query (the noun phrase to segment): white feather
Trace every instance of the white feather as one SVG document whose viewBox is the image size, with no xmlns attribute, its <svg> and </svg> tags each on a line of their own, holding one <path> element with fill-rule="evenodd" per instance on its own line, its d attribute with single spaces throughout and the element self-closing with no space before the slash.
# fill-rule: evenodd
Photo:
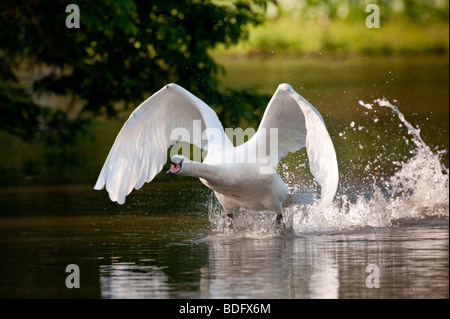
<svg viewBox="0 0 450 319">
<path fill-rule="evenodd" d="M 338 169 L 335 151 L 321 115 L 313 106 L 297 93 L 287 84 L 280 85 L 269 103 L 257 132 L 249 141 L 235 148 L 225 134 L 222 126 L 215 112 L 201 100 L 176 84 L 169 84 L 153 95 L 139 106 L 130 116 L 119 133 L 101 171 L 94 189 L 102 189 L 105 185 L 112 201 L 116 201 L 121 204 L 125 202 L 125 198 L 134 188 L 139 189 L 146 182 L 150 182 L 161 170 L 167 159 L 167 150 L 179 140 L 170 140 L 170 133 L 177 128 L 185 128 L 189 134 L 189 138 L 181 136 L 181 141 L 190 143 L 209 151 L 203 163 L 192 162 L 187 160 L 180 174 L 199 177 L 204 184 L 213 189 L 227 213 L 240 206 L 254 210 L 267 209 L 280 212 L 282 203 L 288 196 L 286 186 L 276 172 L 272 174 L 261 174 L 261 163 L 269 161 L 272 166 L 276 166 L 279 160 L 289 152 L 294 152 L 306 146 L 311 172 L 321 187 L 321 195 L 320 206 L 328 205 L 333 200 L 338 184 Z M 194 140 L 194 121 L 201 121 L 201 131 L 209 130 L 206 139 Z M 277 133 L 277 158 L 271 157 L 271 135 Z M 250 153 L 257 162 L 247 160 Z"/>
<path fill-rule="evenodd" d="M 136 108 L 130 116 L 119 133 L 104 164 L 94 188 L 99 190 L 106 186 L 111 200 L 123 204 L 127 195 L 131 192 L 133 188 L 140 189 L 145 182 L 150 182 L 161 170 L 167 159 L 167 149 L 178 141 L 169 140 L 171 130 L 180 127 L 188 128 L 192 135 L 193 120 L 202 120 L 202 130 L 208 127 L 214 127 L 223 132 L 223 128 L 216 114 L 209 106 L 186 90 L 175 84 L 169 84 L 153 95 Z M 205 148 L 208 141 L 206 140 L 197 147 Z M 189 143 L 196 142 L 192 140 L 180 140 Z"/>
<path fill-rule="evenodd" d="M 337 161 L 334 147 L 325 125 L 324 121 L 320 113 L 306 100 L 296 92 L 293 89 L 289 84 L 280 84 L 268 105 L 254 138 L 259 140 L 257 143 L 261 143 L 259 134 L 262 128 L 266 128 L 266 147 L 270 148 L 270 128 L 278 128 L 278 160 L 272 164 L 277 165 L 279 160 L 289 152 L 294 152 L 306 147 L 311 172 L 321 187 L 321 197 L 320 206 L 328 205 L 333 199 L 337 189 L 339 177 Z M 269 153 L 268 148 L 265 152 Z"/>
</svg>

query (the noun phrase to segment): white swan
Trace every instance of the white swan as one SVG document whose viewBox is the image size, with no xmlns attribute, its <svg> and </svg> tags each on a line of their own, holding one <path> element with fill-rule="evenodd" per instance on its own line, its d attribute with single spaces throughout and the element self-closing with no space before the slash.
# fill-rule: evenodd
<svg viewBox="0 0 450 319">
<path fill-rule="evenodd" d="M 123 204 L 127 195 L 134 189 L 140 189 L 145 182 L 150 182 L 161 170 L 167 159 L 167 149 L 179 141 L 191 143 L 208 152 L 203 162 L 193 161 L 178 155 L 172 157 L 170 169 L 167 173 L 198 177 L 208 187 L 213 190 L 229 218 L 233 218 L 233 211 L 240 207 L 252 210 L 270 210 L 277 214 L 277 221 L 282 220 L 282 206 L 286 203 L 309 201 L 302 196 L 289 194 L 286 185 L 274 170 L 279 160 L 289 152 L 294 152 L 306 146 L 311 172 L 321 187 L 321 197 L 318 206 L 325 206 L 332 202 L 337 189 L 338 179 L 338 168 L 335 151 L 321 115 L 313 106 L 286 84 L 279 85 L 266 110 L 256 134 L 245 143 L 235 147 L 226 135 L 216 114 L 209 106 L 186 90 L 175 84 L 169 84 L 154 94 L 135 109 L 119 133 L 100 173 L 94 189 L 101 190 L 105 185 L 111 200 Z M 199 137 L 199 129 L 204 133 Z M 177 132 L 174 139 L 173 132 Z"/>
</svg>

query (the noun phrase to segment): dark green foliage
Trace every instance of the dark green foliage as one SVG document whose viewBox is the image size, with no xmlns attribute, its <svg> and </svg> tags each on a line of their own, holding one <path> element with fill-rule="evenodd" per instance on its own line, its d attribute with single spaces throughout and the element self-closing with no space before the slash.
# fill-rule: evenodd
<svg viewBox="0 0 450 319">
<path fill-rule="evenodd" d="M 255 94 L 230 91 L 219 93 L 217 77 L 221 71 L 207 51 L 219 44 L 231 45 L 248 36 L 248 25 L 256 25 L 262 22 L 267 0 L 205 1 L 152 0 L 97 0 L 93 1 L 53 0 L 3 0 L 0 5 L 0 110 L 2 114 L 0 128 L 29 141 L 41 141 L 60 144 L 74 143 L 78 135 L 93 116 L 106 115 L 115 116 L 120 106 L 134 106 L 169 82 L 176 82 L 211 104 L 233 102 L 230 110 L 225 108 L 220 116 L 227 126 L 238 123 L 241 116 L 252 118 L 255 112 L 247 106 L 254 101 Z M 60 105 L 58 110 L 37 103 L 35 99 L 49 94 L 72 97 L 66 105 Z M 72 3 L 77 4 L 80 12 L 80 28 L 66 28 L 67 15 L 66 6 Z M 14 74 L 23 69 L 34 71 L 33 76 L 18 79 Z M 74 111 L 74 100 L 81 101 L 81 109 Z M 261 97 L 255 96 L 258 103 Z"/>
</svg>

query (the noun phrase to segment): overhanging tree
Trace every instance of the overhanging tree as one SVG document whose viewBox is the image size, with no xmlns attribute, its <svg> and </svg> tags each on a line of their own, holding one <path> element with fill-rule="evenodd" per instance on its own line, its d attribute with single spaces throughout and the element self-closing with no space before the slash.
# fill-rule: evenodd
<svg viewBox="0 0 450 319">
<path fill-rule="evenodd" d="M 258 25 L 263 21 L 267 0 L 204 1 L 152 0 L 97 0 L 93 1 L 53 0 L 3 0 L 0 6 L 0 101 L 0 128 L 27 141 L 43 141 L 47 143 L 69 144 L 75 142 L 77 137 L 92 117 L 105 114 L 112 116 L 117 115 L 118 105 L 127 107 L 140 102 L 168 82 L 176 82 L 211 104 L 219 105 L 225 102 L 230 107 L 219 115 L 226 124 L 233 125 L 242 116 L 252 117 L 248 101 L 261 102 L 266 98 L 243 92 L 230 91 L 219 93 L 217 77 L 221 69 L 208 54 L 208 50 L 219 44 L 229 46 L 247 37 L 249 25 Z M 72 3 L 78 5 L 80 28 L 66 28 L 66 6 Z M 50 94 L 69 97 L 58 109 L 48 107 L 39 103 L 37 97 Z M 83 106 L 79 109 L 74 109 L 76 100 Z M 25 79 L 16 74 L 27 74 Z"/>
</svg>

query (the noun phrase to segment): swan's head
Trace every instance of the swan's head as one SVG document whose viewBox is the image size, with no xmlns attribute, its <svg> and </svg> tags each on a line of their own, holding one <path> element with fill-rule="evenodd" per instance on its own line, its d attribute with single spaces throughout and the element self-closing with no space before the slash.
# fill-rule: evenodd
<svg viewBox="0 0 450 319">
<path fill-rule="evenodd" d="M 176 155 L 171 158 L 171 165 L 170 169 L 165 173 L 170 174 L 177 174 L 181 172 L 183 167 L 183 165 L 184 157 L 177 155 Z"/>
</svg>

